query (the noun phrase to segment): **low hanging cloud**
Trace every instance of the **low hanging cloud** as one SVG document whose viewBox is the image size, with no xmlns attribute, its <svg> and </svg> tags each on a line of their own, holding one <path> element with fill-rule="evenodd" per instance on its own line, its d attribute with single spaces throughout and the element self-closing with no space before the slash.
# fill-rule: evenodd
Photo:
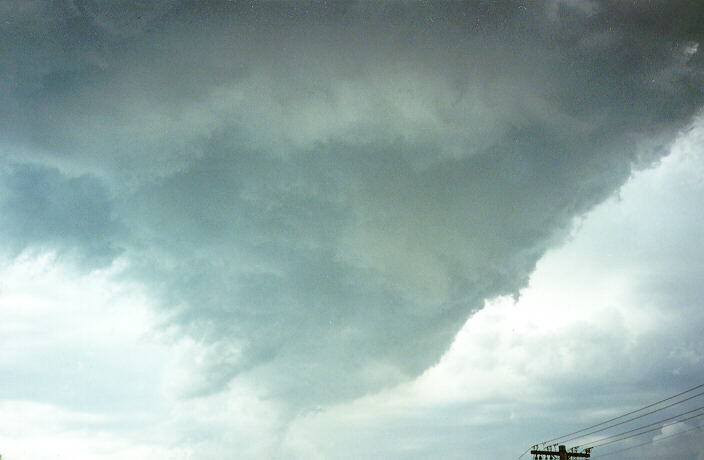
<svg viewBox="0 0 704 460">
<path fill-rule="evenodd" d="M 7 20 L 0 28 L 3 43 L 0 134 L 2 205 L 5 217 L 0 225 L 3 245 L 15 252 L 50 248 L 90 270 L 122 257 L 127 265 L 126 276 L 144 283 L 158 299 L 172 326 L 209 346 L 203 378 L 183 391 L 194 395 L 216 392 L 242 374 L 260 383 L 264 394 L 302 407 L 353 397 L 419 374 L 440 357 L 468 316 L 489 298 L 518 292 L 547 248 L 562 240 L 572 220 L 616 191 L 635 167 L 645 167 L 662 156 L 673 136 L 688 123 L 704 101 L 704 61 L 698 50 L 704 9 L 689 2 L 650 4 L 611 2 L 484 2 L 437 4 L 395 2 L 273 5 L 268 3 L 163 1 L 136 8 L 133 2 L 7 2 Z"/>
</svg>

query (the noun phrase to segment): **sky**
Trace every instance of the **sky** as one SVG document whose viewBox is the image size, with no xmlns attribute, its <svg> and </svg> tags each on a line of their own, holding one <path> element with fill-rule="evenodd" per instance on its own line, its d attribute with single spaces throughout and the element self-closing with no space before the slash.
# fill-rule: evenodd
<svg viewBox="0 0 704 460">
<path fill-rule="evenodd" d="M 531 445 L 612 417 L 704 382 L 704 113 L 704 8 L 690 1 L 631 1 L 316 2 L 4 0 L 0 2 L 0 410 L 0 452 L 4 459 L 199 459 L 516 458 Z M 704 437 L 697 431 L 625 453 L 620 458 L 704 458 Z M 682 432 L 697 425 L 696 418 L 593 453 L 601 453 Z"/>
</svg>

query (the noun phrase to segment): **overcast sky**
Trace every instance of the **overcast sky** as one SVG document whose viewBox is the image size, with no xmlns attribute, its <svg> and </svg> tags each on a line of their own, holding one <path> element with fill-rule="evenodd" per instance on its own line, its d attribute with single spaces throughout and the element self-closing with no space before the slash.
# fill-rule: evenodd
<svg viewBox="0 0 704 460">
<path fill-rule="evenodd" d="M 317 2 L 1 0 L 0 7 L 0 452 L 4 459 L 425 458 L 515 458 L 533 444 L 600 421 L 704 383 L 704 52 L 704 8 L 691 1 L 627 1 Z M 623 455 L 704 459 L 704 437 L 697 431 Z M 634 440 L 648 441 L 697 426 L 696 418 Z"/>
</svg>

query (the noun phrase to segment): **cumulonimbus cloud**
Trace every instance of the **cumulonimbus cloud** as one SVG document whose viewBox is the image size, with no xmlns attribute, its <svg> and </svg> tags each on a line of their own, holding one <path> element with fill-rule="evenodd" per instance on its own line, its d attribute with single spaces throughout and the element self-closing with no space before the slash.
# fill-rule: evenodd
<svg viewBox="0 0 704 460">
<path fill-rule="evenodd" d="M 468 4 L 383 3 L 287 4 L 224 2 L 159 2 L 145 9 L 126 3 L 67 2 L 9 4 L 10 19 L 0 26 L 3 42 L 10 44 L 2 59 L 2 177 L 3 241 L 12 248 L 52 247 L 93 268 L 121 254 L 128 262 L 128 274 L 154 290 L 175 326 L 213 346 L 204 381 L 192 393 L 217 391 L 243 372 L 260 383 L 266 394 L 305 406 L 352 397 L 420 373 L 439 358 L 469 314 L 490 297 L 518 292 L 544 251 L 561 239 L 571 220 L 608 196 L 624 182 L 633 167 L 653 162 L 702 104 L 701 8 L 685 1 L 654 5 L 613 2 L 472 2 Z"/>
</svg>

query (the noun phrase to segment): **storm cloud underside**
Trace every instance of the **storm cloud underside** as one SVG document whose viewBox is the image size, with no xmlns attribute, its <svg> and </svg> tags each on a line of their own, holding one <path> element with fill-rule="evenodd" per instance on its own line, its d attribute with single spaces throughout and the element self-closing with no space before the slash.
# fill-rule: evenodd
<svg viewBox="0 0 704 460">
<path fill-rule="evenodd" d="M 244 373 L 268 396 L 302 407 L 350 398 L 416 376 L 437 361 L 466 319 L 490 297 L 518 293 L 544 252 L 564 238 L 573 220 L 616 191 L 636 168 L 646 167 L 663 155 L 670 141 L 701 107 L 704 62 L 697 48 L 702 38 L 703 9 L 688 2 L 641 4 L 614 2 L 475 2 L 442 6 L 401 2 L 310 4 L 154 2 L 139 8 L 135 2 L 56 2 L 5 2 L 7 20 L 0 27 L 3 41 L 0 134 L 1 242 L 9 254 L 50 249 L 87 270 L 107 266 L 118 257 L 125 261 L 124 276 L 141 282 L 157 297 L 170 326 L 210 346 L 202 378 L 183 392 L 192 395 L 213 393 Z"/>
</svg>

